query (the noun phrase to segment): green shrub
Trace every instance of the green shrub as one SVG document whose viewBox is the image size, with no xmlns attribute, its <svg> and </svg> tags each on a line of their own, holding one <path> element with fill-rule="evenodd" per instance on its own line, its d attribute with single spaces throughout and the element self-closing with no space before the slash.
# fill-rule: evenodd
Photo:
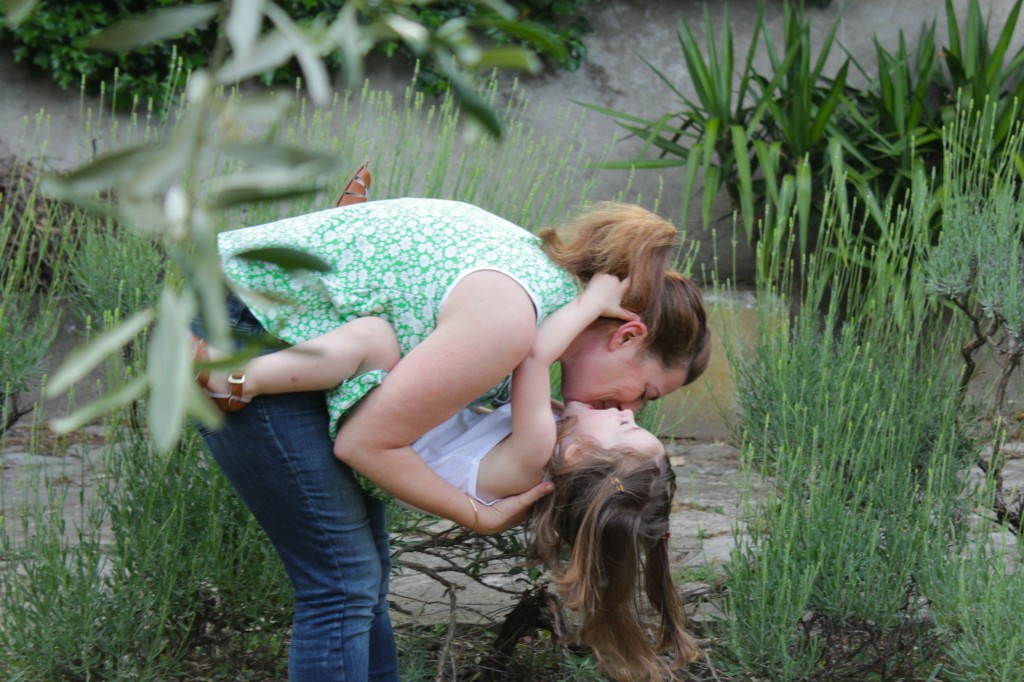
<svg viewBox="0 0 1024 682">
<path fill-rule="evenodd" d="M 104 83 L 115 85 L 120 106 L 134 98 L 153 99 L 160 108 L 166 95 L 180 91 L 189 72 L 205 66 L 217 40 L 216 27 L 209 25 L 156 45 L 128 52 L 111 53 L 85 50 L 81 42 L 99 29 L 109 27 L 129 17 L 163 7 L 202 3 L 206 0 L 124 0 L 114 3 L 41 0 L 29 18 L 14 30 L 0 28 L 0 37 L 11 42 L 15 59 L 43 70 L 63 89 L 78 87 L 85 81 L 92 90 Z M 574 70 L 586 59 L 586 49 L 581 37 L 591 29 L 579 9 L 592 0 L 522 0 L 510 2 L 520 13 L 516 22 L 529 21 L 539 25 L 539 30 L 518 29 L 504 22 L 489 22 L 477 3 L 453 0 L 408 6 L 413 18 L 434 30 L 453 17 L 480 22 L 489 40 L 499 44 L 523 44 L 548 55 L 563 69 Z M 283 0 L 276 3 L 297 23 L 311 23 L 338 15 L 345 0 Z M 418 85 L 437 95 L 448 89 L 448 78 L 430 63 L 420 71 Z M 294 82 L 300 73 L 292 66 L 275 69 L 262 75 L 265 84 Z M 384 42 L 377 50 L 389 55 L 399 51 L 409 59 L 417 58 L 401 41 Z M 343 65 L 341 55 L 329 56 L 326 63 L 337 70 Z"/>
<path fill-rule="evenodd" d="M 943 565 L 927 577 L 927 587 L 936 623 L 949 641 L 944 652 L 947 658 L 943 679 L 959 682 L 982 680 L 994 682 L 1021 682 L 1024 678 L 1024 670 L 1020 663 L 1024 658 L 1024 620 L 1020 619 L 1019 606 L 1024 600 L 1024 571 L 1021 556 L 1012 548 L 983 540 L 974 551 Z"/>
<path fill-rule="evenodd" d="M 157 303 L 167 260 L 149 239 L 116 224 L 108 223 L 94 217 L 83 231 L 80 244 L 71 262 L 71 278 L 67 299 L 73 314 L 84 323 L 99 325 L 106 319 L 121 321 L 145 308 Z"/>
<path fill-rule="evenodd" d="M 956 373 L 943 370 L 949 356 L 920 350 L 917 337 L 882 338 L 850 321 L 840 330 L 834 326 L 834 311 L 822 330 L 811 308 L 791 328 L 759 339 L 756 359 L 739 373 L 745 457 L 775 483 L 776 496 L 752 520 L 749 538 L 740 542 L 728 567 L 729 619 L 726 649 L 745 671 L 789 680 L 856 679 L 870 670 L 885 670 L 894 677 L 914 675 L 916 666 L 940 645 L 921 614 L 920 573 L 950 559 L 957 535 L 945 520 L 957 517 L 963 484 L 958 475 L 971 459 L 958 429 Z"/>
<path fill-rule="evenodd" d="M 125 605 L 119 611 L 119 619 L 143 636 L 123 641 L 124 655 L 137 659 L 147 646 L 158 647 L 181 657 L 192 655 L 191 647 L 222 647 L 227 655 L 241 656 L 260 638 L 281 639 L 291 626 L 292 588 L 268 539 L 204 450 L 198 435 L 191 429 L 173 453 L 154 455 L 145 434 L 114 438 L 106 467 L 116 485 L 105 488 L 101 496 L 115 537 L 109 579 L 116 595 L 148 594 L 157 603 Z"/>
<path fill-rule="evenodd" d="M 170 92 L 176 92 L 183 84 L 188 72 L 206 63 L 215 38 L 214 28 L 209 27 L 189 33 L 172 41 L 131 52 L 111 53 L 85 50 L 81 42 L 97 30 L 111 26 L 133 15 L 159 7 L 189 4 L 189 0 L 125 0 L 113 3 L 41 0 L 29 18 L 15 29 L 2 29 L 0 35 L 13 46 L 13 53 L 16 61 L 30 64 L 48 73 L 54 82 L 64 89 L 79 87 L 84 81 L 94 91 L 104 83 L 111 85 L 130 102 L 134 95 L 144 101 L 151 98 L 161 105 L 169 78 L 174 74 Z M 191 0 L 191 4 L 201 4 L 202 0 Z"/>
<path fill-rule="evenodd" d="M 8 679 L 59 680 L 90 679 L 119 680 L 159 680 L 182 678 L 183 660 L 198 650 L 206 652 L 201 669 L 231 664 L 237 670 L 253 649 L 283 640 L 291 620 L 291 588 L 268 540 L 200 447 L 197 435 L 191 431 L 172 454 L 155 456 L 144 436 L 132 431 L 115 419 L 106 434 L 108 440 L 99 462 L 81 463 L 83 477 L 87 466 L 101 466 L 96 503 L 82 498 L 83 508 L 72 529 L 65 526 L 64 504 L 72 477 L 61 473 L 19 481 L 23 490 L 31 491 L 25 509 L 14 509 L 0 497 L 6 519 L 21 519 L 20 534 L 5 525 L 0 533 L 0 548 L 8 561 L 0 575 L 0 672 Z M 277 669 L 272 678 L 282 675 L 283 657 L 277 643 Z"/>
<path fill-rule="evenodd" d="M 67 286 L 67 264 L 75 249 L 80 212 L 70 210 L 56 202 L 44 200 L 38 191 L 39 178 L 34 163 L 15 158 L 9 167 L 0 167 L 0 246 L 4 250 L 0 262 L 0 435 L 31 410 L 33 406 L 24 404 L 24 394 L 42 374 L 42 365 L 57 332 L 61 315 L 60 296 Z"/>
<path fill-rule="evenodd" d="M 969 100 L 949 131 L 947 144 L 951 167 L 944 187 L 942 231 L 936 244 L 928 249 L 924 265 L 929 293 L 949 302 L 971 322 L 972 333 L 960 350 L 965 363 L 960 389 L 965 392 L 975 376 L 975 353 L 986 346 L 1003 358 L 992 404 L 992 411 L 998 415 L 1005 410 L 1007 383 L 1024 358 L 1024 204 L 1020 196 L 1018 166 L 1024 141 L 1019 120 L 997 140 L 992 105 L 977 111 Z"/>
<path fill-rule="evenodd" d="M 46 467 L 39 466 L 17 483 L 25 501 L 17 507 L 0 492 L 3 511 L 0 527 L 0 551 L 6 559 L 0 578 L 0 672 L 6 680 L 28 679 L 43 680 L 82 679 L 82 673 L 93 667 L 95 652 L 102 656 L 110 603 L 104 597 L 101 525 L 102 515 L 84 510 L 76 528 L 65 529 L 64 506 L 68 498 L 70 478 L 62 471 L 46 474 Z M 31 542 L 23 542 L 18 538 L 31 538 Z"/>
<path fill-rule="evenodd" d="M 977 458 L 980 443 L 964 436 L 970 415 L 965 406 L 957 353 L 963 336 L 994 322 L 1011 338 L 1015 336 L 1022 263 L 1017 169 L 1020 129 L 1014 125 L 998 140 L 993 116 L 967 103 L 943 131 L 943 232 L 937 245 L 930 246 L 928 213 L 912 198 L 888 227 L 889 236 L 866 254 L 838 201 L 823 222 L 824 247 L 844 258 L 810 256 L 806 269 L 809 276 L 792 318 L 766 306 L 755 358 L 736 361 L 745 463 L 773 483 L 775 495 L 757 509 L 750 509 L 728 569 L 727 618 L 720 623 L 723 662 L 741 677 L 788 680 L 867 679 L 1020 680 L 1024 634 L 1014 608 L 1021 598 L 1021 554 L 1013 550 L 1008 527 L 993 528 L 978 503 L 990 504 L 1001 485 L 997 466 L 990 471 L 987 484 L 976 489 L 967 472 Z M 978 319 L 951 317 L 931 296 L 939 294 Z M 760 276 L 764 297 L 778 289 L 779 271 Z M 925 268 L 903 271 L 914 255 L 927 255 Z M 990 435 L 997 453 L 1001 435 Z M 766 262 L 785 260 L 776 252 Z"/>
<path fill-rule="evenodd" d="M 551 32 L 551 37 L 562 46 L 557 55 L 550 54 L 542 42 L 531 40 L 529 35 L 515 35 L 498 26 L 487 28 L 484 33 L 497 44 L 522 43 L 548 56 L 558 67 L 571 72 L 576 71 L 586 59 L 587 49 L 581 38 L 592 30 L 589 23 L 581 13 L 582 6 L 599 0 L 512 0 L 511 4 L 518 10 L 518 20 L 527 20 L 538 24 Z M 446 0 L 423 5 L 417 11 L 419 20 L 429 27 L 439 27 L 446 21 L 457 17 L 480 18 L 480 7 L 474 3 L 457 0 Z M 448 79 L 434 67 L 428 64 L 418 72 L 416 85 L 428 93 L 438 95 L 448 90 Z M 408 58 L 416 58 L 408 48 L 397 43 L 389 43 L 380 48 L 386 54 L 391 54 L 398 50 Z"/>
</svg>

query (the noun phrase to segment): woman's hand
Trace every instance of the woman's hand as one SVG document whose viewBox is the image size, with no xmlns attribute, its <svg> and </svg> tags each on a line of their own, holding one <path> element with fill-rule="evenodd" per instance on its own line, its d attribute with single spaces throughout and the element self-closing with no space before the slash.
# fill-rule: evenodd
<svg viewBox="0 0 1024 682">
<path fill-rule="evenodd" d="M 498 533 L 513 527 L 525 520 L 533 504 L 542 497 L 554 491 L 554 484 L 549 481 L 545 481 L 521 494 L 504 498 L 490 506 L 477 504 L 478 516 L 476 532 L 482 535 L 490 535 Z"/>
<path fill-rule="evenodd" d="M 614 275 L 603 273 L 597 273 L 589 280 L 580 298 L 582 304 L 593 307 L 597 312 L 596 317 L 609 317 L 628 321 L 638 319 L 638 315 L 621 307 L 621 302 L 628 289 L 630 278 L 620 279 Z"/>
</svg>

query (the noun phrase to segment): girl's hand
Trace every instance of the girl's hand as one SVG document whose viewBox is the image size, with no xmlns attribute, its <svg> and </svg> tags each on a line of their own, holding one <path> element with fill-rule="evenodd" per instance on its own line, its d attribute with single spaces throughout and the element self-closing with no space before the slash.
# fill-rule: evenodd
<svg viewBox="0 0 1024 682">
<path fill-rule="evenodd" d="M 490 535 L 498 533 L 513 527 L 525 520 L 533 504 L 542 497 L 554 491 L 554 484 L 546 480 L 521 494 L 504 498 L 490 506 L 477 503 L 478 517 L 476 532 L 481 535 Z"/>
<path fill-rule="evenodd" d="M 581 303 L 593 306 L 598 312 L 596 317 L 609 317 L 628 321 L 638 319 L 638 315 L 621 307 L 621 301 L 629 287 L 629 278 L 621 279 L 608 273 L 597 273 L 590 279 L 580 297 Z"/>
</svg>

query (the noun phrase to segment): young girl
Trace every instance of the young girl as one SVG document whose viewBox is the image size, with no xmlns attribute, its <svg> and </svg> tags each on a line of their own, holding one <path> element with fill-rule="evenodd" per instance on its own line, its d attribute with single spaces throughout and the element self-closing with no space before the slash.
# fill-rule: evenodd
<svg viewBox="0 0 1024 682">
<path fill-rule="evenodd" d="M 411 446 L 435 472 L 466 493 L 471 504 L 490 504 L 533 487 L 550 474 L 556 491 L 533 507 L 530 554 L 552 567 L 554 581 L 567 606 L 581 614 L 580 639 L 592 646 L 609 674 L 626 679 L 657 678 L 663 666 L 657 653 L 672 648 L 676 654 L 673 668 L 682 666 L 696 655 L 695 641 L 684 630 L 685 620 L 670 574 L 667 549 L 669 512 L 676 484 L 661 441 L 635 423 L 632 410 L 594 409 L 583 403 L 568 402 L 557 425 L 551 414 L 549 368 L 579 333 L 600 316 L 631 320 L 636 316 L 620 306 L 629 282 L 607 274 L 593 274 L 581 296 L 547 317 L 539 327 L 530 353 L 513 372 L 510 403 L 486 414 L 467 408 L 415 441 Z M 223 410 L 239 410 L 256 395 L 327 389 L 372 370 L 390 370 L 400 359 L 398 344 L 391 326 L 384 319 L 368 317 L 354 320 L 326 334 L 293 347 L 249 360 L 243 372 L 205 374 L 199 378 Z M 656 643 L 652 645 L 645 632 L 639 595 L 641 588 L 661 620 Z M 215 354 L 201 347 L 196 355 L 201 359 Z"/>
</svg>

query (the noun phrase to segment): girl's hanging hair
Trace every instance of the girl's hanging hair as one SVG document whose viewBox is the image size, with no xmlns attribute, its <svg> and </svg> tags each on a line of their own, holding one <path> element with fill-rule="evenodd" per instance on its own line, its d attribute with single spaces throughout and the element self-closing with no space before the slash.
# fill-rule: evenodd
<svg viewBox="0 0 1024 682">
<path fill-rule="evenodd" d="M 637 205 L 608 202 L 599 204 L 563 227 L 565 234 L 572 235 L 572 240 L 564 244 L 554 228 L 545 228 L 538 231 L 549 257 L 558 265 L 573 273 L 584 283 L 597 273 L 611 273 L 621 278 L 630 277 L 630 284 L 621 306 L 638 314 L 649 329 L 643 346 L 666 367 L 676 367 L 685 362 L 687 366 L 686 384 L 696 380 L 707 366 L 710 348 L 706 314 L 699 289 L 687 278 L 672 269 L 672 259 L 677 250 L 677 230 L 670 222 Z"/>
<path fill-rule="evenodd" d="M 578 463 L 569 465 L 556 455 L 550 464 L 556 491 L 535 504 L 531 520 L 530 554 L 552 568 L 554 582 L 567 607 L 581 615 L 580 640 L 593 647 L 603 668 L 616 679 L 661 679 L 662 674 L 682 667 L 699 653 L 695 640 L 685 629 L 686 619 L 671 576 L 668 554 L 668 524 L 676 477 L 665 456 L 652 460 L 638 453 L 604 450 L 582 438 L 572 441 L 587 452 Z M 645 601 L 660 616 L 655 641 L 650 642 L 644 623 Z M 675 654 L 670 664 L 660 655 L 670 650 Z M 571 422 L 561 428 L 561 438 L 571 429 Z"/>
</svg>

